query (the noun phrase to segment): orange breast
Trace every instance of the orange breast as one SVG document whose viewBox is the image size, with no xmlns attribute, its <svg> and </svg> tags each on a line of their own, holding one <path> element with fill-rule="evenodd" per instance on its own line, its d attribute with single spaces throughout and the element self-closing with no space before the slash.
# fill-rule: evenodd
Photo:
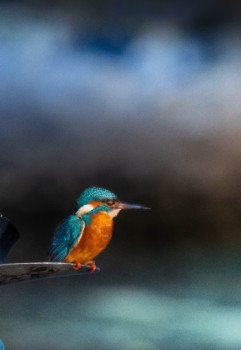
<svg viewBox="0 0 241 350">
<path fill-rule="evenodd" d="M 96 257 L 109 243 L 112 236 L 113 226 L 113 220 L 106 212 L 102 211 L 92 215 L 91 221 L 91 225 L 89 226 L 86 225 L 84 231 L 80 240 L 72 250 L 66 257 L 64 261 L 69 262 L 79 262 L 84 264 L 90 261 Z"/>
</svg>

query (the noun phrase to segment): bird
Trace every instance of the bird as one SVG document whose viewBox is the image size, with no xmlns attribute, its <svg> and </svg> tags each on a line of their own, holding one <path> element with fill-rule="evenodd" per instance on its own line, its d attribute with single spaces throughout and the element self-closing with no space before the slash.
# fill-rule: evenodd
<svg viewBox="0 0 241 350">
<path fill-rule="evenodd" d="M 51 261 L 56 262 L 74 263 L 73 270 L 78 270 L 83 264 L 91 266 L 91 273 L 97 269 L 93 259 L 103 251 L 109 243 L 111 239 L 113 230 L 113 219 L 118 215 L 121 210 L 130 209 L 151 209 L 144 206 L 125 203 L 120 201 L 114 193 L 106 189 L 98 187 L 89 187 L 83 191 L 76 201 L 77 207 L 76 212 L 63 220 L 56 229 L 48 254 Z"/>
</svg>

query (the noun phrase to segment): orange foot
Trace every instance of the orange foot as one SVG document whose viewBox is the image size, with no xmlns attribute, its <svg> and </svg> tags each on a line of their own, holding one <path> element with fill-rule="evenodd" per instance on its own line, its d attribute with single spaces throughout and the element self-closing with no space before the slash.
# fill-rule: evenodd
<svg viewBox="0 0 241 350">
<path fill-rule="evenodd" d="M 73 267 L 73 269 L 77 271 L 78 270 L 80 269 L 82 265 L 81 266 L 80 262 L 76 262 L 78 261 L 74 262 L 75 264 Z"/>
<path fill-rule="evenodd" d="M 91 267 L 90 273 L 91 272 L 92 273 L 96 270 L 96 266 L 94 262 L 90 262 L 86 264 Z"/>
</svg>

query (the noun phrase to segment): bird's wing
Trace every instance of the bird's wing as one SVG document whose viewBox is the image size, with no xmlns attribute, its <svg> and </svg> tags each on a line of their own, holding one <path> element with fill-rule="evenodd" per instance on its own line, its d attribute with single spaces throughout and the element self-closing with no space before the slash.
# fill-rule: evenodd
<svg viewBox="0 0 241 350">
<path fill-rule="evenodd" d="M 59 226 L 56 231 L 50 248 L 48 254 L 51 260 L 58 262 L 62 261 L 69 253 L 80 239 L 83 233 L 85 225 L 84 221 L 76 215 L 71 215 L 62 221 L 62 222 Z"/>
</svg>

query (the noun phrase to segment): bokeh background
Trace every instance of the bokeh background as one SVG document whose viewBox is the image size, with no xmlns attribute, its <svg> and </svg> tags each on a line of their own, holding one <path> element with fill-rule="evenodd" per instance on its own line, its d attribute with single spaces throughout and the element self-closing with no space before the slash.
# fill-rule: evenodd
<svg viewBox="0 0 241 350">
<path fill-rule="evenodd" d="M 117 1 L 113 0 L 91 1 L 27 1 L 0 1 L 0 163 L 0 209 L 19 229 L 21 238 L 9 255 L 7 262 L 44 261 L 56 225 L 75 209 L 75 200 L 83 189 L 93 185 L 105 187 L 116 193 L 122 200 L 151 206 L 153 211 L 121 213 L 115 221 L 114 235 L 110 245 L 96 260 L 102 271 L 97 275 L 37 282 L 0 287 L 0 336 L 8 350 L 54 349 L 113 350 L 177 350 L 181 349 L 224 350 L 241 349 L 241 97 L 241 6 L 238 1 L 192 0 L 174 1 Z"/>
</svg>

